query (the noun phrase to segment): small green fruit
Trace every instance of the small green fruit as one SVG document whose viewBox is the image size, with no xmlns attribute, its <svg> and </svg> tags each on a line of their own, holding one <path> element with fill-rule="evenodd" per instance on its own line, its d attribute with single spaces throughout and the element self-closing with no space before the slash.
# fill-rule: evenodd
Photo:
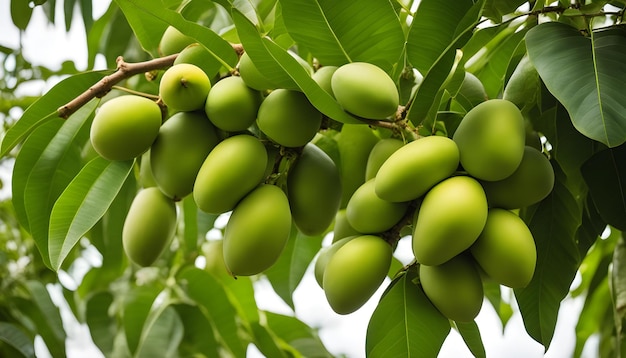
<svg viewBox="0 0 626 358">
<path fill-rule="evenodd" d="M 470 72 L 465 72 L 465 76 L 460 88 L 451 104 L 451 111 L 466 112 L 480 103 L 486 101 L 488 98 L 485 88 L 480 79 Z"/>
<path fill-rule="evenodd" d="M 334 97 L 331 84 L 331 80 L 334 73 L 338 67 L 336 66 L 323 66 L 316 71 L 312 76 L 312 79 L 323 89 L 329 94 Z"/>
<path fill-rule="evenodd" d="M 326 265 L 323 277 L 323 287 L 327 299 L 331 307 L 336 313 L 344 315 L 356 311 L 367 302 L 380 286 L 386 277 L 390 267 L 392 255 L 391 246 L 380 237 L 372 235 L 364 235 L 352 239 L 341 247 L 331 256 Z"/>
<path fill-rule="evenodd" d="M 212 123 L 217 127 L 223 130 L 233 132 L 245 130 L 253 124 L 256 118 L 262 98 L 259 92 L 248 87 L 240 77 L 235 76 L 231 76 L 218 81 L 210 90 L 205 105 L 205 112 Z"/>
<path fill-rule="evenodd" d="M 387 159 L 395 152 L 399 149 L 404 146 L 404 142 L 402 140 L 395 138 L 385 138 L 378 141 L 369 154 L 366 167 L 365 178 L 366 181 L 375 178 L 380 168 Z"/>
<path fill-rule="evenodd" d="M 244 52 L 240 58 L 238 69 L 241 77 L 244 81 L 248 87 L 259 91 L 263 91 L 277 88 L 277 85 L 271 82 L 271 80 L 266 77 L 260 72 L 252 61 L 247 52 Z"/>
<path fill-rule="evenodd" d="M 182 50 L 174 61 L 174 65 L 183 63 L 192 64 L 203 70 L 210 78 L 216 75 L 222 65 L 207 49 L 198 43 L 192 43 Z"/>
<path fill-rule="evenodd" d="M 260 106 L 258 111 L 257 122 L 259 129 L 273 141 L 285 147 L 301 147 L 308 143 L 315 135 L 318 131 L 320 127 L 322 119 L 322 114 L 313 106 L 302 92 L 284 89 L 276 89 L 269 94 L 263 101 Z"/>
<path fill-rule="evenodd" d="M 350 236 L 363 234 L 352 227 L 349 222 L 347 218 L 346 210 L 345 208 L 337 211 L 335 218 L 333 232 L 333 242 L 336 242 L 343 238 Z"/>
<path fill-rule="evenodd" d="M 277 260 L 284 248 L 290 236 L 292 219 L 287 197 L 281 189 L 273 185 L 264 184 L 258 187 L 244 197 L 234 210 L 226 226 L 224 236 L 224 260 L 229 271 L 235 276 L 248 276 L 258 274 L 272 266 Z"/>
<path fill-rule="evenodd" d="M 104 103 L 97 111 L 91 126 L 90 135 L 91 142 L 94 148 L 99 155 L 109 160 L 129 160 L 141 155 L 150 147 L 157 136 L 162 120 L 161 110 L 155 102 L 144 97 L 133 95 L 116 97 Z"/>
<path fill-rule="evenodd" d="M 141 266 L 148 266 L 152 265 L 165 249 L 175 234 L 177 215 L 174 201 L 166 196 L 157 187 L 151 187 L 142 190 L 137 194 L 132 203 L 123 226 L 122 237 L 123 247 L 128 257 L 135 263 Z"/>
<path fill-rule="evenodd" d="M 209 91 L 211 87 L 211 82 L 207 75 L 197 66 L 186 63 L 180 63 L 169 68 L 164 72 L 159 85 L 159 93 L 164 103 L 173 109 L 179 111 L 191 111 L 203 109 Z"/>
<path fill-rule="evenodd" d="M 522 219 L 517 215 L 505 209 L 491 208 L 489 212 L 486 224 L 480 236 L 472 246 L 470 250 L 476 261 L 488 276 L 500 284 L 513 288 L 519 288 L 526 287 L 533 277 L 536 263 L 536 246 L 531 232 Z"/>
<path fill-rule="evenodd" d="M 205 269 L 207 271 L 213 275 L 218 278 L 225 278 L 232 277 L 226 266 L 224 259 L 223 248 L 223 240 L 212 240 L 205 243 L 202 247 L 203 254 L 206 260 Z"/>
<path fill-rule="evenodd" d="M 460 255 L 438 266 L 429 266 L 421 265 L 419 269 L 420 281 L 425 294 L 437 309 L 446 317 L 454 321 L 463 322 L 468 322 L 473 321 L 480 311 L 483 300 L 483 288 L 481 278 L 478 270 L 470 255 Z"/>
<path fill-rule="evenodd" d="M 163 56 L 171 55 L 177 53 L 181 52 L 184 48 L 191 44 L 195 42 L 195 40 L 183 34 L 179 30 L 172 26 L 168 26 L 162 36 L 159 46 L 159 53 Z"/>
<path fill-rule="evenodd" d="M 346 208 L 346 212 L 347 218 L 351 226 L 356 230 L 363 233 L 380 233 L 390 229 L 402 219 L 406 212 L 408 207 L 409 202 L 390 202 L 382 199 L 375 194 L 375 180 L 371 179 L 359 187 L 354 193 L 350 199 Z"/>
<path fill-rule="evenodd" d="M 338 103 L 348 112 L 360 117 L 371 119 L 384 119 L 395 114 L 398 108 L 399 102 L 399 95 L 395 83 L 385 71 L 378 67 L 372 64 L 363 62 L 354 62 L 340 66 L 334 73 L 331 80 L 332 91 Z"/>
</svg>

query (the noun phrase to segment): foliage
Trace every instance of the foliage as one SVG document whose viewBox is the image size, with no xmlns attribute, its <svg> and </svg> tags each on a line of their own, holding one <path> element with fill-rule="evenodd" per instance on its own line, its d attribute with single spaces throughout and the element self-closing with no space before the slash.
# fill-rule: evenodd
<svg viewBox="0 0 626 358">
<path fill-rule="evenodd" d="M 121 93 L 118 87 L 102 98 L 93 98 L 64 121 L 57 110 L 116 69 L 118 55 L 136 63 L 159 57 L 159 43 L 166 28 L 171 25 L 207 49 L 220 67 L 212 81 L 237 73 L 240 44 L 261 72 L 280 88 L 299 90 L 326 117 L 315 141 L 341 168 L 349 165 L 338 147 L 342 126 L 366 122 L 380 138 L 438 135 L 452 136 L 462 117 L 476 105 L 463 87 L 467 72 L 480 80 L 487 98 L 506 98 L 517 104 L 524 115 L 529 132 L 539 137 L 556 175 L 554 188 L 547 198 L 519 211 L 535 238 L 537 253 L 536 273 L 528 286 L 513 290 L 528 335 L 549 350 L 562 300 L 571 295 L 586 300 L 576 328 L 575 356 L 579 358 L 590 336 L 600 336 L 599 357 L 626 355 L 623 331 L 626 281 L 624 240 L 622 230 L 626 230 L 626 102 L 620 87 L 626 80 L 626 31 L 623 24 L 626 2 L 599 0 L 577 1 L 457 0 L 452 7 L 435 0 L 370 0 L 339 2 L 330 0 L 178 1 L 114 0 L 100 18 L 91 18 L 92 0 L 30 2 L 44 10 L 50 23 L 58 22 L 54 9 L 63 5 L 66 29 L 77 16 L 83 19 L 88 51 L 88 71 L 79 72 L 71 62 L 57 70 L 31 65 L 20 48 L 1 47 L 0 118 L 5 119 L 0 161 L 13 166 L 11 197 L 0 202 L 0 288 L 0 356 L 34 356 L 34 337 L 41 337 L 53 357 L 66 356 L 66 333 L 50 291 L 59 287 L 74 316 L 89 327 L 94 342 L 105 356 L 245 356 L 250 343 L 268 357 L 332 357 L 313 328 L 296 317 L 259 310 L 254 297 L 254 281 L 265 276 L 281 299 L 295 311 L 293 294 L 323 245 L 324 234 L 310 237 L 294 229 L 278 261 L 262 275 L 237 278 L 201 269 L 204 258 L 209 257 L 207 233 L 221 232 L 214 215 L 200 211 L 190 196 L 178 202 L 179 222 L 175 239 L 153 266 L 141 268 L 127 260 L 120 241 L 125 216 L 143 180 L 139 173 L 144 160 L 113 162 L 88 156 L 89 127 L 99 103 Z M 451 328 L 459 332 L 474 356 L 486 355 L 476 322 L 450 322 L 426 299 L 419 282 L 417 264 L 393 265 L 391 280 L 370 320 L 364 349 L 368 356 L 436 356 Z M 401 98 L 400 114 L 391 121 L 370 121 L 350 115 L 306 72 L 296 56 L 315 69 L 360 61 L 378 65 L 395 81 Z M 156 96 L 162 68 L 150 68 L 151 76 L 131 75 L 120 83 L 125 89 Z M 18 97 L 18 89 L 29 81 L 69 74 L 39 98 Z M 513 308 L 500 297 L 500 288 L 485 282 L 485 294 L 505 326 Z M 11 19 L 20 32 L 27 29 L 33 9 L 11 0 Z M 75 273 L 96 250 L 102 258 L 101 264 L 90 264 L 85 275 Z M 110 71 L 98 71 L 93 68 L 96 55 L 103 54 Z M 284 172 L 292 160 L 282 151 L 276 167 Z M 67 272 L 76 283 L 75 287 L 59 280 Z M 403 232 L 395 227 L 390 233 L 396 243 Z"/>
</svg>

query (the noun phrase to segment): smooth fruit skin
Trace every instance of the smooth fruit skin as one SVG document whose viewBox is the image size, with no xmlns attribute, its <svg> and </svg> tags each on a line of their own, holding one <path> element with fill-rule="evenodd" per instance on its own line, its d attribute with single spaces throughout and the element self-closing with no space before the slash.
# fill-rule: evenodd
<svg viewBox="0 0 626 358">
<path fill-rule="evenodd" d="M 288 196 L 295 225 L 303 234 L 310 236 L 320 235 L 326 231 L 331 224 L 340 206 L 342 192 L 339 172 L 335 164 L 327 154 L 314 144 L 310 143 L 305 145 L 300 156 L 290 169 L 287 182 Z"/>
<path fill-rule="evenodd" d="M 456 176 L 445 180 L 436 185 L 424 196 L 419 209 L 415 214 L 412 243 L 413 251 L 418 263 L 425 265 L 440 265 L 467 249 L 476 241 L 484 226 L 487 218 L 488 208 L 485 194 L 481 186 L 475 179 L 465 176 Z"/>
<path fill-rule="evenodd" d="M 163 74 L 159 86 L 159 93 L 164 103 L 169 107 L 177 111 L 191 111 L 203 109 L 211 84 L 210 80 L 203 70 L 193 64 L 183 63 L 179 63 L 167 69 Z"/>
<path fill-rule="evenodd" d="M 225 263 L 224 259 L 223 248 L 223 242 L 222 238 L 217 240 L 212 240 L 205 243 L 202 247 L 202 251 L 206 260 L 205 268 L 204 269 L 213 275 L 217 278 L 232 278 L 232 274 L 228 270 Z"/>
<path fill-rule="evenodd" d="M 277 85 L 271 82 L 271 80 L 266 77 L 260 72 L 252 61 L 247 52 L 244 52 L 240 58 L 238 69 L 241 77 L 244 81 L 248 87 L 259 91 L 263 91 L 277 88 Z"/>
<path fill-rule="evenodd" d="M 483 288 L 481 278 L 478 270 L 470 255 L 460 255 L 438 266 L 429 266 L 421 265 L 419 268 L 419 275 L 421 284 L 425 294 L 437 309 L 447 318 L 455 321 L 464 322 L 468 322 L 473 321 L 480 311 L 483 300 Z"/>
<path fill-rule="evenodd" d="M 332 89 L 331 81 L 333 73 L 339 68 L 336 66 L 323 66 L 316 71 L 312 76 L 312 79 L 325 91 L 334 98 L 334 95 Z"/>
<path fill-rule="evenodd" d="M 97 111 L 91 126 L 90 133 L 91 142 L 96 152 L 101 156 L 109 160 L 130 160 L 140 155 L 149 149 L 158 134 L 162 119 L 161 110 L 155 102 L 147 98 L 134 95 L 116 97 L 104 103 Z"/>
<path fill-rule="evenodd" d="M 267 163 L 267 151 L 261 142 L 254 136 L 241 134 L 223 140 L 208 154 L 199 171 L 193 189 L 193 196 L 199 209 L 207 213 L 218 214 L 233 210 L 236 204 L 247 194 L 260 184 L 263 179 Z"/>
<path fill-rule="evenodd" d="M 318 131 L 320 127 L 322 119 L 322 114 L 313 106 L 302 92 L 284 89 L 276 89 L 269 94 L 263 101 L 258 109 L 257 120 L 257 125 L 262 132 L 274 142 L 286 147 L 301 147 L 308 143 L 315 135 Z"/>
<path fill-rule="evenodd" d="M 287 196 L 281 189 L 273 185 L 264 184 L 258 187 L 248 194 L 235 208 L 226 226 L 224 234 L 224 260 L 227 267 L 234 276 L 248 276 L 260 273 L 272 266 L 278 258 L 290 236 L 292 220 Z"/>
<path fill-rule="evenodd" d="M 512 102 L 501 99 L 491 99 L 480 104 L 470 110 L 461 121 L 452 138 L 459 148 L 461 166 L 472 176 L 481 180 L 494 181 L 501 180 L 512 174 L 516 170 L 520 163 L 523 155 L 525 143 L 525 131 L 524 118 L 520 111 Z"/>
<path fill-rule="evenodd" d="M 195 42 L 192 38 L 182 34 L 179 30 L 172 26 L 168 26 L 162 36 L 159 46 L 159 51 L 162 56 L 170 55 L 181 52 L 184 48 L 191 44 Z"/>
<path fill-rule="evenodd" d="M 383 163 L 396 151 L 402 147 L 406 144 L 401 140 L 396 138 L 385 138 L 378 141 L 369 154 L 366 167 L 365 178 L 366 181 L 371 179 L 375 177 Z"/>
<path fill-rule="evenodd" d="M 176 227 L 177 215 L 174 201 L 166 196 L 157 187 L 151 187 L 142 190 L 137 194 L 132 203 L 123 225 L 122 238 L 123 247 L 128 257 L 135 263 L 141 266 L 151 266 L 161 254 L 174 236 Z"/>
<path fill-rule="evenodd" d="M 331 307 L 336 313 L 344 315 L 354 312 L 367 302 L 380 286 L 384 280 L 389 270 L 392 256 L 392 250 L 390 245 L 377 235 L 365 235 L 354 238 L 342 246 L 331 256 L 326 265 L 323 277 L 323 288 L 327 299 Z"/>
<path fill-rule="evenodd" d="M 340 66 L 334 73 L 331 79 L 331 83 L 332 91 L 338 103 L 348 112 L 360 117 L 371 119 L 384 119 L 395 114 L 398 108 L 399 102 L 399 95 L 395 83 L 385 71 L 378 67 L 372 64 L 363 62 L 354 62 Z"/>
<path fill-rule="evenodd" d="M 486 101 L 488 98 L 485 88 L 479 78 L 470 72 L 465 72 L 464 79 L 459 90 L 451 104 L 451 110 L 461 112 L 465 112 L 482 102 Z"/>
<path fill-rule="evenodd" d="M 333 242 L 336 242 L 343 238 L 350 236 L 362 234 L 352 227 L 349 222 L 347 218 L 346 209 L 344 208 L 339 210 L 338 210 L 335 216 L 333 231 Z"/>
<path fill-rule="evenodd" d="M 363 235 L 353 235 L 334 242 L 329 246 L 321 248 L 317 257 L 315 261 L 314 268 L 314 275 L 317 282 L 319 286 L 323 288 L 323 278 L 325 269 L 328 262 L 334 253 L 340 248 L 348 242 L 353 239 Z"/>
<path fill-rule="evenodd" d="M 382 165 L 376 174 L 376 195 L 385 200 L 395 202 L 403 202 L 413 200 L 423 195 L 433 186 L 451 175 L 457 170 L 459 163 L 459 151 L 454 141 L 445 136 L 429 136 L 411 142 L 394 152 Z"/>
<path fill-rule="evenodd" d="M 215 129 L 207 117 L 200 112 L 178 112 L 169 118 L 161 127 L 158 135 L 150 150 L 150 163 L 153 176 L 158 187 L 167 195 L 175 200 L 179 200 L 191 193 L 193 188 L 196 177 L 205 159 L 211 150 L 218 144 L 219 140 Z"/>
<path fill-rule="evenodd" d="M 245 130 L 253 124 L 256 119 L 258 110 L 262 100 L 262 98 L 259 92 L 248 87 L 240 77 L 236 76 L 231 76 L 218 81 L 210 90 L 208 94 L 204 109 L 210 121 L 218 128 L 223 130 L 232 132 Z"/>
<path fill-rule="evenodd" d="M 219 68 L 221 67 L 221 63 L 204 47 L 198 43 L 193 43 L 181 50 L 174 62 L 174 66 L 181 63 L 193 64 L 201 69 L 211 78 L 216 75 L 218 75 Z"/>
<path fill-rule="evenodd" d="M 488 276 L 500 284 L 513 288 L 519 288 L 526 287 L 533 277 L 536 264 L 537 255 L 535 243 L 531 232 L 522 219 L 514 213 L 508 210 L 496 208 L 491 208 L 489 212 L 485 227 L 479 237 L 469 250 L 472 254 L 476 261 Z"/>
<path fill-rule="evenodd" d="M 353 228 L 358 231 L 364 233 L 380 233 L 390 229 L 402 219 L 406 212 L 408 207 L 409 202 L 392 202 L 386 201 L 378 197 L 375 192 L 375 180 L 371 179 L 359 187 L 351 197 L 346 208 L 346 213 L 348 221 Z"/>
<path fill-rule="evenodd" d="M 503 180 L 491 182 L 485 181 L 481 183 L 485 191 L 489 205 L 493 207 L 497 207 L 507 209 L 523 208 L 536 203 L 542 200 L 549 195 L 553 188 L 554 184 L 554 171 L 547 157 L 538 150 L 530 146 L 526 146 L 522 160 L 519 166 L 513 174 Z"/>
<path fill-rule="evenodd" d="M 150 162 L 150 149 L 149 151 L 144 152 L 140 158 L 139 165 L 139 177 L 138 182 L 142 188 L 155 187 L 157 186 L 156 182 L 153 175 Z"/>
</svg>

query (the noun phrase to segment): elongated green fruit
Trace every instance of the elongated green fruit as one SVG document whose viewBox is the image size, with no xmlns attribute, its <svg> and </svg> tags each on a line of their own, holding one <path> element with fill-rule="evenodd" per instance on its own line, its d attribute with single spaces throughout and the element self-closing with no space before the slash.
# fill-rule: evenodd
<svg viewBox="0 0 626 358">
<path fill-rule="evenodd" d="M 314 267 L 314 275 L 317 282 L 319 286 L 323 288 L 323 278 L 325 269 L 328 262 L 334 253 L 340 248 L 348 242 L 353 239 L 363 235 L 355 235 L 351 236 L 345 237 L 337 241 L 332 243 L 330 246 L 320 249 L 319 254 L 316 259 Z"/>
<path fill-rule="evenodd" d="M 333 242 L 336 242 L 343 238 L 350 236 L 364 234 L 359 232 L 351 226 L 347 218 L 346 210 L 345 208 L 337 211 L 335 218 L 333 230 Z"/>
<path fill-rule="evenodd" d="M 369 154 L 366 167 L 365 180 L 370 180 L 376 176 L 380 168 L 387 159 L 395 152 L 399 149 L 404 146 L 404 142 L 402 140 L 395 138 L 385 138 L 378 141 L 371 150 Z"/>
<path fill-rule="evenodd" d="M 377 235 L 365 235 L 354 238 L 343 245 L 331 256 L 326 265 L 323 277 L 323 287 L 327 299 L 331 307 L 336 313 L 344 315 L 354 312 L 367 302 L 380 286 L 384 280 L 389 270 L 392 256 L 392 250 L 390 245 Z"/>
<path fill-rule="evenodd" d="M 358 188 L 352 196 L 346 208 L 346 213 L 348 221 L 353 228 L 358 231 L 364 233 L 381 233 L 391 228 L 400 221 L 407 211 L 409 202 L 390 202 L 382 199 L 375 194 L 375 179 L 371 179 Z"/>
<path fill-rule="evenodd" d="M 172 26 L 168 26 L 163 34 L 159 44 L 159 48 L 158 49 L 161 55 L 165 56 L 173 54 L 180 52 L 187 46 L 195 42 L 195 40 L 181 33 L 179 30 Z"/>
<path fill-rule="evenodd" d="M 224 260 L 227 267 L 234 276 L 248 276 L 258 274 L 272 266 L 276 261 L 285 247 L 290 235 L 292 220 L 287 196 L 281 189 L 273 185 L 263 184 L 247 195 L 235 208 L 226 226 L 223 240 Z"/>
<path fill-rule="evenodd" d="M 459 151 L 454 141 L 446 137 L 440 136 L 429 136 L 409 143 L 396 151 L 383 163 L 377 173 L 375 181 L 376 194 L 382 199 L 394 202 L 403 202 L 413 200 L 423 195 L 432 187 L 439 182 L 447 178 L 455 172 L 459 164 Z"/>
<path fill-rule="evenodd" d="M 231 76 L 218 81 L 210 90 L 205 105 L 205 111 L 211 122 L 217 127 L 226 131 L 241 131 L 246 129 L 254 123 L 262 98 L 259 92 L 248 87 L 240 77 L 235 76 Z"/>
<path fill-rule="evenodd" d="M 218 214 L 233 210 L 236 204 L 247 194 L 260 184 L 263 179 L 267 164 L 267 152 L 263 144 L 254 136 L 242 134 L 225 139 L 215 146 L 204 161 L 198 173 L 193 190 L 193 195 L 199 209 L 207 213 Z"/>
<path fill-rule="evenodd" d="M 123 247 L 128 257 L 135 263 L 141 266 L 148 266 L 152 265 L 165 249 L 175 234 L 177 215 L 176 208 L 173 200 L 164 195 L 157 187 L 151 187 L 142 190 L 137 194 L 132 203 L 123 226 L 122 237 Z"/>
<path fill-rule="evenodd" d="M 271 82 L 271 79 L 269 79 L 259 71 L 255 65 L 252 61 L 247 52 L 244 52 L 240 58 L 240 61 L 238 65 L 238 69 L 241 77 L 244 81 L 248 87 L 260 91 L 277 88 L 277 85 Z"/>
</svg>

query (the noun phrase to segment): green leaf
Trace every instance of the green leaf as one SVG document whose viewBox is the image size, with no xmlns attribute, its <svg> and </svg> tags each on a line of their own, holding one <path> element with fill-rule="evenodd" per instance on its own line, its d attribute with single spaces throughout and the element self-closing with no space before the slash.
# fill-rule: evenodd
<svg viewBox="0 0 626 358">
<path fill-rule="evenodd" d="M 198 209 L 193 197 L 193 195 L 189 195 L 182 200 L 183 224 L 183 236 L 184 248 L 187 253 L 195 252 L 198 248 L 199 239 L 201 238 L 198 231 Z"/>
<path fill-rule="evenodd" d="M 30 21 L 32 14 L 33 9 L 29 6 L 29 2 L 24 0 L 11 0 L 10 9 L 12 22 L 18 29 L 22 30 L 26 29 Z"/>
<path fill-rule="evenodd" d="M 251 330 L 254 337 L 254 341 L 253 342 L 255 345 L 264 356 L 269 357 L 285 358 L 287 357 L 286 353 L 282 350 L 280 346 L 282 342 L 280 338 L 272 332 L 266 327 L 257 322 L 251 323 Z"/>
<path fill-rule="evenodd" d="M 255 26 L 238 10 L 233 9 L 232 16 L 240 38 L 244 47 L 257 68 L 265 75 L 272 78 L 272 82 L 277 84 L 284 88 L 296 89 L 301 90 L 318 110 L 330 118 L 343 123 L 363 123 L 346 112 L 337 102 L 311 78 L 310 74 L 285 50 L 268 38 L 262 38 Z"/>
<path fill-rule="evenodd" d="M 527 1 L 525 0 L 487 0 L 485 3 L 485 7 L 483 11 L 483 15 L 494 22 L 498 23 L 502 21 L 502 16 L 512 13 L 519 7 Z"/>
<path fill-rule="evenodd" d="M 11 346 L 21 353 L 23 357 L 30 358 L 35 358 L 34 344 L 28 335 L 17 325 L 12 323 L 6 322 L 0 322 L 0 341 L 1 341 Z"/>
<path fill-rule="evenodd" d="M 128 348 L 133 355 L 138 351 L 141 338 L 144 330 L 145 324 L 149 315 L 155 300 L 162 291 L 160 287 L 144 285 L 136 287 L 129 291 L 123 299 L 122 322 Z"/>
<path fill-rule="evenodd" d="M 113 350 L 114 342 L 117 329 L 114 318 L 109 314 L 109 310 L 114 298 L 111 292 L 106 291 L 102 291 L 94 294 L 86 301 L 85 318 L 92 340 L 105 356 L 109 356 Z"/>
<path fill-rule="evenodd" d="M 36 326 L 37 332 L 43 339 L 48 349 L 53 357 L 58 358 L 66 357 L 66 352 L 65 345 L 66 335 L 59 310 L 52 300 L 45 286 L 39 281 L 31 280 L 24 283 L 26 289 L 32 298 L 28 306 L 21 309 L 32 319 Z"/>
<path fill-rule="evenodd" d="M 92 68 L 94 67 L 96 55 L 100 52 L 103 41 L 104 34 L 108 31 L 111 21 L 112 16 L 120 9 L 112 1 L 104 14 L 94 22 L 89 31 L 86 33 L 87 37 L 87 49 L 88 53 L 87 60 L 87 68 Z"/>
<path fill-rule="evenodd" d="M 238 326 L 236 321 L 237 313 L 230 301 L 228 296 L 221 285 L 210 273 L 194 267 L 187 267 L 179 273 L 178 280 L 185 289 L 189 297 L 195 301 L 199 306 L 204 315 L 212 322 L 225 347 L 230 353 L 236 357 L 241 357 L 245 356 L 247 343 L 238 337 Z"/>
<path fill-rule="evenodd" d="M 269 269 L 265 273 L 277 294 L 294 310 L 293 293 L 302 279 L 309 265 L 321 247 L 323 236 L 307 237 L 296 230 L 292 230 L 292 235 L 277 262 Z"/>
<path fill-rule="evenodd" d="M 403 275 L 394 280 L 381 299 L 371 318 L 367 329 L 366 340 L 366 349 L 367 357 L 437 357 L 442 345 L 450 330 L 449 322 L 432 304 L 424 293 L 420 285 L 416 283 L 418 279 L 417 269 L 413 267 Z"/>
<path fill-rule="evenodd" d="M 455 325 L 462 338 L 472 353 L 476 358 L 485 358 L 486 354 L 478 326 L 473 320 L 472 322 L 454 322 Z"/>
<path fill-rule="evenodd" d="M 139 358 L 168 357 L 172 357 L 176 356 L 177 349 L 183 337 L 183 324 L 175 309 L 171 306 L 167 305 L 162 309 L 155 311 L 155 316 L 150 322 L 146 330 L 144 330 L 142 340 L 135 357 Z"/>
<path fill-rule="evenodd" d="M 3 139 L 0 151 L 0 157 L 4 156 L 35 129 L 39 126 L 52 119 L 57 117 L 57 109 L 70 101 L 89 88 L 104 77 L 107 73 L 103 71 L 97 71 L 95 72 L 87 72 L 71 76 L 61 81 L 49 90 L 23 113 L 19 120 L 12 126 L 9 129 Z"/>
<path fill-rule="evenodd" d="M 125 53 L 133 37 L 133 31 L 124 14 L 120 9 L 116 7 L 111 17 L 106 25 L 106 35 L 100 41 L 100 50 L 105 56 L 107 64 L 107 67 L 112 68 L 118 67 L 116 61 L 118 56 Z"/>
<path fill-rule="evenodd" d="M 626 231 L 626 143 L 618 147 L 605 149 L 595 154 L 582 165 L 581 170 L 585 181 L 589 187 L 589 190 L 594 203 L 600 215 L 608 224 L 613 226 L 622 231 Z"/>
<path fill-rule="evenodd" d="M 622 26 L 593 31 L 590 37 L 583 36 L 576 28 L 557 22 L 548 22 L 536 26 L 527 33 L 526 42 L 529 56 L 548 89 L 567 109 L 577 130 L 586 136 L 610 147 L 618 146 L 626 141 L 626 104 L 623 100 L 623 85 L 626 81 L 626 27 Z"/>
<path fill-rule="evenodd" d="M 64 2 L 63 0 L 64 11 L 65 29 L 68 33 L 71 27 L 74 11 L 77 0 L 65 0 Z"/>
<path fill-rule="evenodd" d="M 231 303 L 237 311 L 240 319 L 245 323 L 256 322 L 260 320 L 257 304 L 255 298 L 255 293 L 252 279 L 249 277 L 241 276 L 236 279 L 229 275 L 225 275 L 220 277 L 223 286 L 229 298 Z"/>
<path fill-rule="evenodd" d="M 58 271 L 65 258 L 74 246 L 103 216 L 117 195 L 133 167 L 133 161 L 109 161 L 100 157 L 96 157 L 83 168 L 67 187 L 54 204 L 50 216 L 49 235 L 48 239 L 50 262 L 54 269 Z"/>
<path fill-rule="evenodd" d="M 84 136 L 89 127 L 89 121 L 98 102 L 94 100 L 84 106 L 63 123 L 54 137 L 48 142 L 32 143 L 36 148 L 32 151 L 28 151 L 29 156 L 39 154 L 27 177 L 20 179 L 26 181 L 23 194 L 24 206 L 30 230 L 45 263 L 50 266 L 48 247 L 48 230 L 51 212 L 55 201 L 79 171 L 82 165 L 81 160 L 80 150 L 84 141 Z M 37 129 L 38 132 L 57 129 L 55 124 L 51 123 Z M 32 158 L 26 158 L 27 162 L 32 162 Z M 19 154 L 17 160 L 23 157 Z"/>
<path fill-rule="evenodd" d="M 184 328 L 184 334 L 179 348 L 179 352 L 182 357 L 191 357 L 195 354 L 201 354 L 208 358 L 219 358 L 218 344 L 213 333 L 214 328 L 211 323 L 198 307 L 184 304 L 173 305 L 182 321 Z"/>
<path fill-rule="evenodd" d="M 332 357 L 331 353 L 327 350 L 315 330 L 302 321 L 295 317 L 269 312 L 264 312 L 267 322 L 268 327 L 278 336 L 301 353 L 304 357 L 311 358 L 328 358 Z"/>
<path fill-rule="evenodd" d="M 377 65 L 389 73 L 396 64 L 404 48 L 404 34 L 397 15 L 390 1 L 369 0 L 365 1 L 301 0 L 281 0 L 283 19 L 289 33 L 298 44 L 307 48 L 319 60 L 322 65 L 332 65 L 337 66 L 350 62 L 367 62 Z"/>
<path fill-rule="evenodd" d="M 521 215 L 527 223 L 536 242 L 537 254 L 537 262 L 534 275 L 528 286 L 514 291 L 523 319 L 526 330 L 532 338 L 543 345 L 547 350 L 552 340 L 557 319 L 560 303 L 567 295 L 581 261 L 579 250 L 575 241 L 576 231 L 581 222 L 581 213 L 578 205 L 572 195 L 562 183 L 562 174 L 556 166 L 557 175 L 554 188 L 551 194 L 531 210 L 522 211 Z"/>
</svg>

